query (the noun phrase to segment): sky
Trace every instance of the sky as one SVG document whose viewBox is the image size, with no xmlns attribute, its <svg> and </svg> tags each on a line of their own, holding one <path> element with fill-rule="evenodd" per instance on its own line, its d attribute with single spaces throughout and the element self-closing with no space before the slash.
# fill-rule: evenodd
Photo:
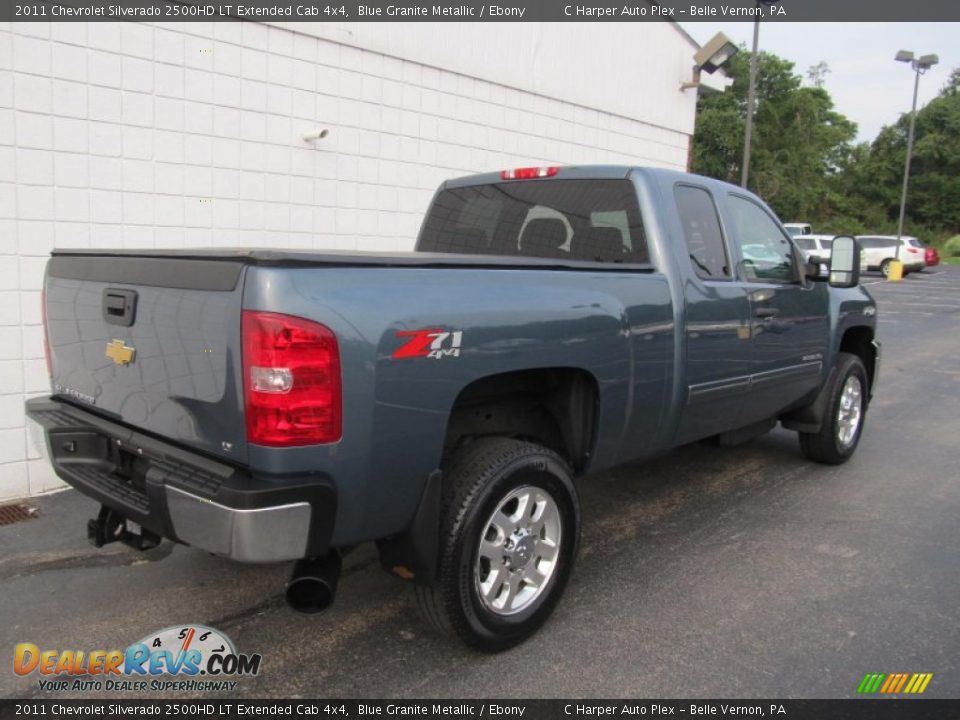
<svg viewBox="0 0 960 720">
<path fill-rule="evenodd" d="M 807 69 L 823 60 L 830 68 L 824 86 L 831 94 L 837 110 L 858 124 L 858 141 L 872 141 L 883 126 L 894 123 L 902 113 L 909 112 L 912 100 L 914 75 L 909 66 L 893 60 L 898 49 L 913 50 L 916 56 L 933 53 L 939 55 L 940 63 L 920 78 L 918 108 L 934 98 L 944 85 L 952 69 L 960 66 L 960 23 L 811 23 L 771 22 L 760 25 L 759 49 L 770 51 L 795 63 L 795 71 L 805 78 Z M 748 50 L 752 44 L 753 22 L 688 22 L 679 24 L 702 45 L 717 32 L 723 32 L 737 44 L 745 43 Z"/>
</svg>

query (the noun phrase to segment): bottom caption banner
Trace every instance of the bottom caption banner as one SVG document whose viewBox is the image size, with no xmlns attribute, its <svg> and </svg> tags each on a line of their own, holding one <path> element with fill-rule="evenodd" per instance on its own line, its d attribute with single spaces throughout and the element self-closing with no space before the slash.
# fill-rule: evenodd
<svg viewBox="0 0 960 720">
<path fill-rule="evenodd" d="M 157 700 L 42 700 L 32 701 L 0 700 L 0 717 L 96 717 L 229 718 L 258 716 L 281 717 L 355 718 L 418 716 L 428 718 L 522 718 L 529 720 L 573 718 L 700 717 L 761 717 L 800 720 L 862 719 L 877 720 L 907 718 L 914 720 L 960 718 L 960 700 L 916 699 L 786 700 L 666 700 L 658 701 L 642 700 L 560 700 L 440 701 L 274 700 L 177 702 Z"/>
</svg>

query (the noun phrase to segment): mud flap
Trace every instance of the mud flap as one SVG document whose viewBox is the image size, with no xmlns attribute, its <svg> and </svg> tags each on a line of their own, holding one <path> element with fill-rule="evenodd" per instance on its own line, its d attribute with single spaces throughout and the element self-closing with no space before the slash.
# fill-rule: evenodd
<svg viewBox="0 0 960 720">
<path fill-rule="evenodd" d="M 432 472 L 428 477 L 416 511 L 409 528 L 399 535 L 383 540 L 377 541 L 381 566 L 386 570 L 402 578 L 419 585 L 430 586 L 436 577 L 438 563 L 442 482 L 442 473 L 439 469 Z"/>
</svg>

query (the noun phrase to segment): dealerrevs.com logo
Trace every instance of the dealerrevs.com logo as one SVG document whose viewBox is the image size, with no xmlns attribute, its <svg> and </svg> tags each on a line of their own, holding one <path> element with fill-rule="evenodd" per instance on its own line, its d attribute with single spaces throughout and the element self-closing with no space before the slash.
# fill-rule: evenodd
<svg viewBox="0 0 960 720">
<path fill-rule="evenodd" d="M 14 651 L 14 672 L 20 676 L 37 676 L 40 690 L 53 692 L 98 691 L 112 692 L 201 691 L 234 690 L 238 683 L 237 678 L 256 676 L 260 670 L 262 655 L 238 653 L 232 641 L 223 633 L 207 626 L 192 624 L 166 628 L 150 635 L 122 650 L 44 650 L 29 642 L 16 644 Z"/>
</svg>

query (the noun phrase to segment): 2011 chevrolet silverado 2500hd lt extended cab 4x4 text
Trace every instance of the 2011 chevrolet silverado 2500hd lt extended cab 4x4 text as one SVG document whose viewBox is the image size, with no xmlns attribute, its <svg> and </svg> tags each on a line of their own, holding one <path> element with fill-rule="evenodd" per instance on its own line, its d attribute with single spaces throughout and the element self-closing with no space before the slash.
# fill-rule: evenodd
<svg viewBox="0 0 960 720">
<path fill-rule="evenodd" d="M 878 368 L 875 302 L 858 283 L 858 252 L 852 237 L 834 241 L 829 280 L 808 265 L 765 203 L 741 188 L 697 176 L 655 169 L 598 166 L 520 169 L 447 181 L 435 195 L 413 253 L 377 254 L 262 250 L 130 251 L 54 251 L 45 278 L 45 323 L 53 394 L 28 402 L 28 414 L 45 429 L 50 458 L 59 476 L 103 505 L 87 529 L 94 544 L 120 540 L 145 548 L 167 538 L 247 563 L 298 560 L 286 596 L 299 610 L 318 611 L 332 602 L 343 550 L 376 540 L 383 566 L 411 582 L 426 620 L 483 650 L 501 650 L 522 641 L 542 624 L 564 591 L 577 553 L 581 521 L 573 477 L 711 436 L 736 443 L 782 424 L 799 432 L 802 450 L 812 460 L 840 464 L 857 446 Z"/>
</svg>

